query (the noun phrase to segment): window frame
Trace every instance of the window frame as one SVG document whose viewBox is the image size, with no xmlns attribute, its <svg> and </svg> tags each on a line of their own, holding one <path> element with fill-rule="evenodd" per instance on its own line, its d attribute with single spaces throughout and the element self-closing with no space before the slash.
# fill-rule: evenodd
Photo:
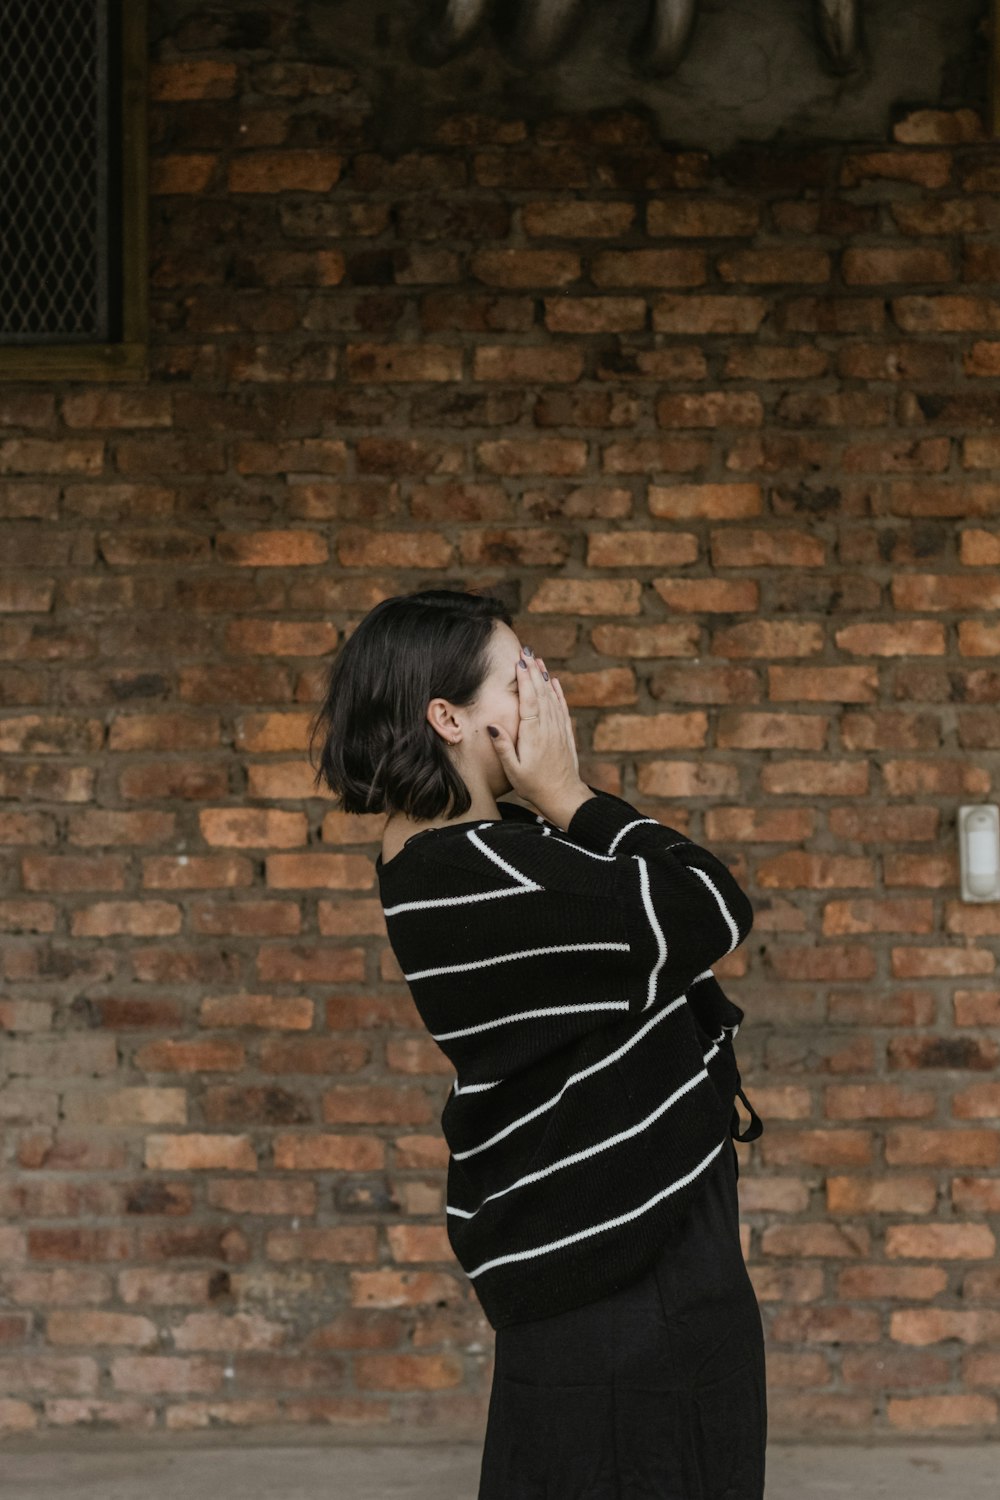
<svg viewBox="0 0 1000 1500">
<path fill-rule="evenodd" d="M 121 340 L 112 342 L 19 344 L 0 344 L 0 381 L 27 380 L 131 380 L 148 377 L 149 305 L 148 278 L 149 229 L 147 7 L 143 0 L 116 0 L 121 31 L 121 106 L 120 125 L 122 141 L 121 240 Z"/>
</svg>

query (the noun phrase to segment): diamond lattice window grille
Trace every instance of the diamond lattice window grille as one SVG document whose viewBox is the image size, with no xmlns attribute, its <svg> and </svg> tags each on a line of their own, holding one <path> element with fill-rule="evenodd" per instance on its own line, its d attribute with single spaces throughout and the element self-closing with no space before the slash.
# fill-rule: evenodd
<svg viewBox="0 0 1000 1500">
<path fill-rule="evenodd" d="M 148 379 L 149 331 L 148 256 L 148 25 L 146 0 L 0 0 L 0 381 Z"/>
<path fill-rule="evenodd" d="M 121 132 L 110 127 L 120 116 L 120 38 L 117 34 L 114 0 L 0 0 L 0 345 L 30 345 L 108 342 L 120 337 Z"/>
</svg>

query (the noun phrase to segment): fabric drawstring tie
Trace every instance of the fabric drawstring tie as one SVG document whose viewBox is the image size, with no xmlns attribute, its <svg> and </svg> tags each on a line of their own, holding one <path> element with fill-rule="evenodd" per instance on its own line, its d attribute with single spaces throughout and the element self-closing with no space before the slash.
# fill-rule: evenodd
<svg viewBox="0 0 1000 1500">
<path fill-rule="evenodd" d="M 740 1084 L 739 1073 L 736 1093 L 750 1113 L 751 1119 L 744 1133 L 740 1134 L 740 1119 L 734 1102 L 730 1127 L 730 1134 L 737 1140 L 744 1142 L 755 1140 L 760 1136 L 763 1130 L 763 1123 L 745 1094 Z"/>
</svg>

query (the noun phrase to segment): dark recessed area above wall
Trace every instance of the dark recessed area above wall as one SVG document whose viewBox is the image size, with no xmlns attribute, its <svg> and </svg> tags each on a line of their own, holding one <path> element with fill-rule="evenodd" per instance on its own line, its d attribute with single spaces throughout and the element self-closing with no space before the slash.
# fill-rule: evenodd
<svg viewBox="0 0 1000 1500">
<path fill-rule="evenodd" d="M 419 59 L 421 37 L 443 13 L 442 0 L 414 0 L 378 7 L 365 0 L 309 6 L 301 50 L 316 61 L 349 63 L 358 70 L 377 105 L 375 125 L 383 151 L 402 151 L 418 142 L 427 121 L 443 110 L 493 111 L 501 118 L 521 119 L 623 108 L 649 111 L 663 142 L 719 150 L 747 140 L 786 144 L 801 140 L 889 139 L 896 114 L 920 106 L 985 108 L 987 94 L 990 0 L 858 0 L 859 42 L 853 65 L 839 70 L 820 37 L 814 0 L 701 0 L 685 55 L 667 77 L 643 77 L 631 58 L 648 16 L 647 0 L 621 0 L 614 4 L 578 3 L 570 36 L 551 61 L 531 66 L 512 57 L 517 5 L 496 5 L 467 48 L 436 67 Z"/>
</svg>

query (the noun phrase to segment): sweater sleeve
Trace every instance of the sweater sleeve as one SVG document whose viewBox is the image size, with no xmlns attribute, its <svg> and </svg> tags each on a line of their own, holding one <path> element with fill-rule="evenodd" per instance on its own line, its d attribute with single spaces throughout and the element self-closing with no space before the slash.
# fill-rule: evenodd
<svg viewBox="0 0 1000 1500">
<path fill-rule="evenodd" d="M 753 926 L 753 905 L 726 865 L 718 856 L 668 825 L 645 816 L 624 799 L 592 787 L 596 795 L 580 805 L 566 829 L 566 839 L 612 861 L 614 888 L 634 952 L 646 952 L 651 961 L 648 994 L 633 997 L 640 1011 L 658 1000 L 669 1000 L 684 992 L 694 980 L 710 971 L 711 965 L 735 950 L 748 936 Z"/>
<path fill-rule="evenodd" d="M 441 870 L 446 896 L 433 905 L 451 910 L 446 936 L 419 923 L 412 907 L 392 918 L 404 974 L 429 1029 L 465 1079 L 505 1077 L 597 1030 L 675 998 L 749 934 L 753 907 L 722 860 L 675 830 L 643 816 L 626 801 L 592 787 L 596 794 L 579 808 L 565 832 L 529 813 L 478 826 L 463 836 L 452 834 L 425 852 Z"/>
</svg>

